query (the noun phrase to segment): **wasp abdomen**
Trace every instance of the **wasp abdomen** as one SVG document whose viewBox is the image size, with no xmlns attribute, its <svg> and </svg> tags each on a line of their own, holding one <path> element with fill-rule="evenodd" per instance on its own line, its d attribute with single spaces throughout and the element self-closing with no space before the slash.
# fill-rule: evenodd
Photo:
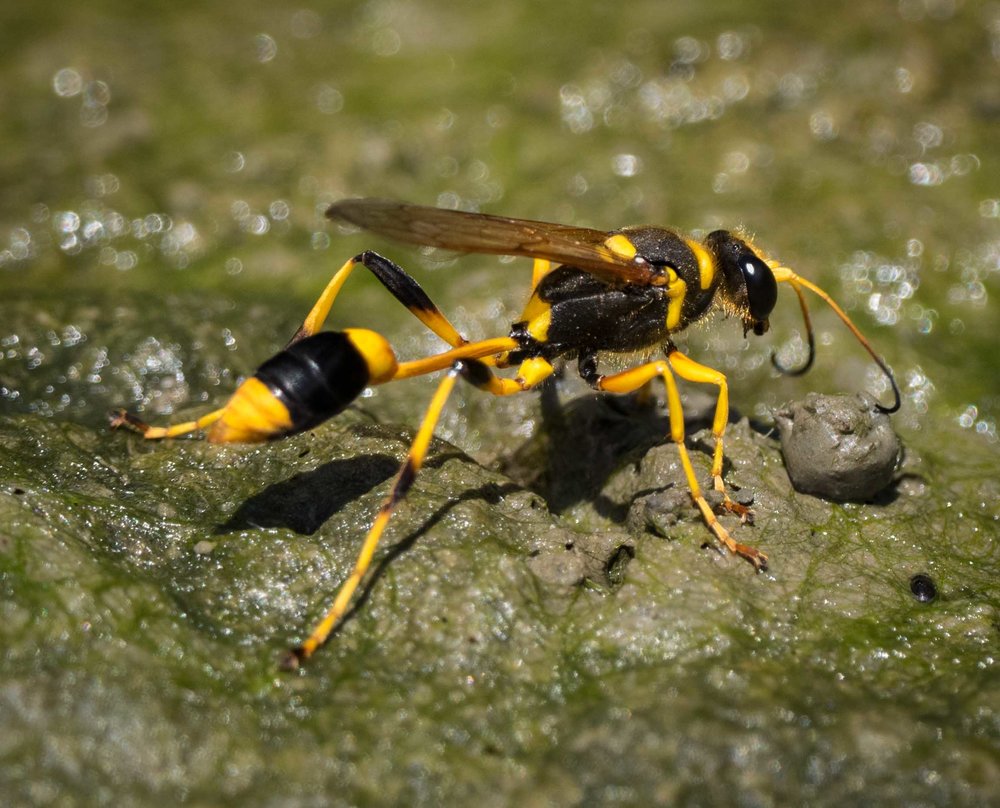
<svg viewBox="0 0 1000 808">
<path fill-rule="evenodd" d="M 288 409 L 292 424 L 285 434 L 306 430 L 339 413 L 365 389 L 370 379 L 369 370 L 363 356 L 344 332 L 321 332 L 291 346 L 263 364 L 255 374 Z"/>
<path fill-rule="evenodd" d="M 253 376 L 239 387 L 226 407 L 222 416 L 209 432 L 209 440 L 215 442 L 257 442 L 274 439 L 310 429 L 341 412 L 370 384 L 385 381 L 395 371 L 396 359 L 386 340 L 374 332 L 350 328 L 344 332 L 321 332 L 295 343 L 262 364 Z"/>
</svg>

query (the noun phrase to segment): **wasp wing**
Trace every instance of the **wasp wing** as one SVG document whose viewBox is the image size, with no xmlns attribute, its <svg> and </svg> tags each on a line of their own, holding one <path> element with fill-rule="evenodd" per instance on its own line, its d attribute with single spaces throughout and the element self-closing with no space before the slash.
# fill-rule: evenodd
<svg viewBox="0 0 1000 808">
<path fill-rule="evenodd" d="M 557 263 L 571 265 L 603 277 L 608 280 L 649 286 L 659 280 L 662 273 L 639 256 L 631 257 L 614 251 L 606 244 L 612 234 L 587 228 L 415 205 L 382 199 L 348 199 L 332 204 L 326 212 L 328 218 L 349 223 L 377 234 L 405 242 L 462 252 L 523 256 L 550 260 Z"/>
</svg>

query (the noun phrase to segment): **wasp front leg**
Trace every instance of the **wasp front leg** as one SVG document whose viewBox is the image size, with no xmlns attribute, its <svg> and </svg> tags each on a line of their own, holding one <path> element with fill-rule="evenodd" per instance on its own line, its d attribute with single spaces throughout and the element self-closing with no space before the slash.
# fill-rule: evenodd
<svg viewBox="0 0 1000 808">
<path fill-rule="evenodd" d="M 666 387 L 671 435 L 673 441 L 677 446 L 681 463 L 693 502 L 698 508 L 707 526 L 717 538 L 729 551 L 750 561 L 758 571 L 766 570 L 768 557 L 753 547 L 735 541 L 718 519 L 701 491 L 685 442 L 684 417 L 671 363 L 666 360 L 658 360 L 609 376 L 601 376 L 596 371 L 596 362 L 591 355 L 581 358 L 581 374 L 595 389 L 616 393 L 629 393 L 641 388 L 657 377 L 662 379 Z M 713 462 L 713 477 L 721 482 L 722 450 L 721 436 L 728 413 L 728 398 L 725 394 L 720 396 L 721 406 L 717 405 L 716 422 L 722 425 L 717 431 L 716 458 Z M 694 374 L 692 368 L 681 363 L 685 370 Z M 725 391 L 724 377 L 720 373 L 723 383 L 720 389 Z M 688 360 L 692 366 L 702 367 Z"/>
<path fill-rule="evenodd" d="M 667 355 L 668 361 L 676 374 L 686 381 L 716 385 L 719 389 L 713 422 L 712 431 L 715 441 L 711 474 L 713 478 L 714 489 L 724 496 L 722 505 L 726 510 L 739 516 L 743 522 L 753 523 L 753 512 L 746 506 L 732 500 L 728 495 L 722 475 L 724 460 L 724 434 L 728 421 L 729 412 L 728 397 L 728 383 L 725 375 L 719 371 L 698 363 L 673 348 Z"/>
</svg>

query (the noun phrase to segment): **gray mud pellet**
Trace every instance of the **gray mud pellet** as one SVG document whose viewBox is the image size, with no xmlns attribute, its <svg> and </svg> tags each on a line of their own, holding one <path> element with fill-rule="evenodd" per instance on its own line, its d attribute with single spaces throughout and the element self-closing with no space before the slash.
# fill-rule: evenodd
<svg viewBox="0 0 1000 808">
<path fill-rule="evenodd" d="M 890 483 L 901 456 L 901 442 L 892 427 L 889 416 L 877 409 L 875 400 L 868 394 L 862 393 L 855 396 L 832 396 L 810 393 L 805 399 L 783 405 L 775 414 L 787 471 L 795 490 L 836 501 L 868 501 Z"/>
</svg>

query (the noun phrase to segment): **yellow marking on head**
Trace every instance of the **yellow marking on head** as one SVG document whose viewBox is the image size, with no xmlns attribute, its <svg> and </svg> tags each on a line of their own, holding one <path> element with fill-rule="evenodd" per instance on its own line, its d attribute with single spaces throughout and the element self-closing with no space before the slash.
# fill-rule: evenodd
<svg viewBox="0 0 1000 808">
<path fill-rule="evenodd" d="M 687 286 L 678 276 L 668 289 L 668 295 L 669 301 L 666 322 L 667 331 L 674 331 L 678 329 L 680 323 Z"/>
<path fill-rule="evenodd" d="M 344 332 L 352 344 L 362 357 L 369 371 L 369 384 L 376 384 L 382 383 L 391 379 L 396 372 L 398 365 L 396 357 L 389 343 L 382 335 L 367 329 L 349 329 Z"/>
<path fill-rule="evenodd" d="M 704 290 L 708 289 L 711 285 L 716 273 L 716 267 L 714 259 L 708 251 L 699 243 L 693 240 L 687 239 L 686 243 L 696 257 L 698 264 L 700 276 L 700 288 Z"/>
<path fill-rule="evenodd" d="M 278 436 L 293 427 L 288 409 L 274 394 L 267 385 L 255 377 L 251 377 L 240 385 L 224 409 L 220 417 L 208 432 L 208 442 L 219 443 L 237 442 L 246 443 L 262 442 Z"/>
<path fill-rule="evenodd" d="M 606 239 L 604 242 L 605 247 L 618 257 L 624 258 L 630 260 L 636 257 L 637 250 L 634 244 L 624 234 L 615 234 Z"/>
</svg>

